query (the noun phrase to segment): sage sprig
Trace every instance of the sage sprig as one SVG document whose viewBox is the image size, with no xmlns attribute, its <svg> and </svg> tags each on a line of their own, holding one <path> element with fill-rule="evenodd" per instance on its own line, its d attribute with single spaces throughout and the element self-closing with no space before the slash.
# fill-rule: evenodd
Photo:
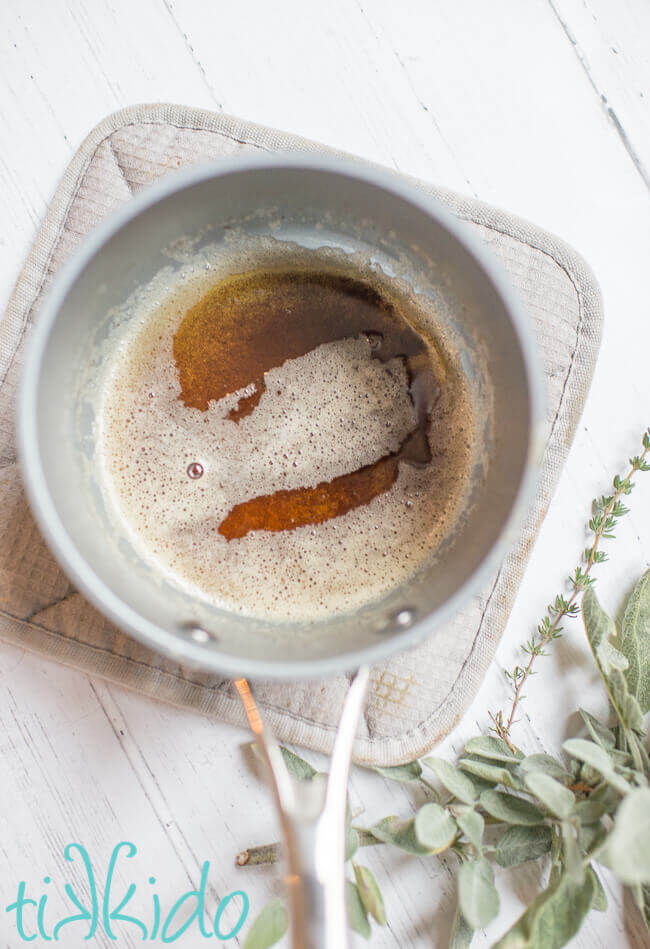
<svg viewBox="0 0 650 949">
<path fill-rule="evenodd" d="M 386 912 L 379 886 L 370 870 L 357 862 L 359 847 L 388 845 L 423 859 L 437 859 L 443 854 L 457 861 L 458 901 L 449 943 L 450 949 L 467 949 L 477 929 L 482 929 L 498 916 L 499 897 L 494 880 L 493 864 L 506 869 L 550 857 L 550 874 L 546 886 L 511 928 L 494 945 L 500 949 L 562 947 L 577 934 L 588 912 L 606 910 L 607 900 L 596 867 L 607 866 L 629 890 L 650 931 L 650 764 L 643 718 L 650 709 L 650 570 L 641 577 L 625 605 L 620 631 L 598 602 L 593 586 L 592 567 L 606 559 L 598 547 L 601 540 L 612 536 L 618 519 L 627 512 L 619 500 L 633 490 L 632 473 L 649 470 L 650 432 L 644 433 L 642 454 L 631 459 L 627 476 L 613 479 L 614 494 L 596 500 L 590 526 L 595 538 L 585 553 L 585 564 L 572 575 L 573 592 L 567 601 L 558 597 L 538 633 L 528 645 L 529 663 L 514 678 L 514 696 L 510 716 L 492 716 L 497 732 L 470 739 L 455 765 L 434 755 L 392 768 L 375 768 L 382 775 L 407 786 L 423 785 L 428 798 L 410 818 L 386 817 L 366 827 L 354 826 L 348 813 L 348 858 L 354 876 L 346 882 L 350 927 L 369 939 L 374 925 L 386 924 Z M 510 731 L 533 661 L 560 632 L 559 619 L 581 612 L 587 639 L 605 689 L 614 721 L 605 723 L 581 708 L 584 733 L 563 743 L 563 757 L 539 753 L 527 755 L 514 744 Z M 264 908 L 249 931 L 244 949 L 267 949 L 286 931 L 286 911 L 276 900 Z M 245 850 L 236 860 L 239 865 L 268 862 L 277 858 L 277 844 Z M 295 753 L 283 750 L 288 769 L 297 780 L 312 780 L 317 772 Z"/>
</svg>

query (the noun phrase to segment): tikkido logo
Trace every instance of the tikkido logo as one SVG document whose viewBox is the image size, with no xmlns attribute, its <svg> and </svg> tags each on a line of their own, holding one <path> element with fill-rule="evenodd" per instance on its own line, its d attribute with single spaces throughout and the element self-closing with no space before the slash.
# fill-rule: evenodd
<svg viewBox="0 0 650 949">
<path fill-rule="evenodd" d="M 5 907 L 21 940 L 29 943 L 38 938 L 70 945 L 104 936 L 116 942 L 120 937 L 130 940 L 138 930 L 138 941 L 174 943 L 186 934 L 195 946 L 197 936 L 207 939 L 214 937 L 225 942 L 237 936 L 249 915 L 249 898 L 243 890 L 233 891 L 220 900 L 213 916 L 206 909 L 206 894 L 210 869 L 209 860 L 203 863 L 198 887 L 182 893 L 168 909 L 162 906 L 154 876 L 148 876 L 145 885 L 128 882 L 128 867 L 124 861 L 136 857 L 137 849 L 133 842 L 123 841 L 114 846 L 101 887 L 87 851 L 81 844 L 72 843 L 65 847 L 63 854 L 66 861 L 74 865 L 69 872 L 75 876 L 75 885 L 65 881 L 62 889 L 65 896 L 52 883 L 52 878 L 46 875 L 37 889 L 29 889 L 25 880 L 19 883 L 15 900 Z M 55 894 L 60 904 L 67 904 L 62 911 L 53 907 Z M 71 903 L 76 911 L 68 915 Z"/>
</svg>

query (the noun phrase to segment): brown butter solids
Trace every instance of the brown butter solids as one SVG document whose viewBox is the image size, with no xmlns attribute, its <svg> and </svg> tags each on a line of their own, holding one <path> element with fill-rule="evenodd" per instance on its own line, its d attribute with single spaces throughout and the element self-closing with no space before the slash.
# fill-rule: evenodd
<svg viewBox="0 0 650 949">
<path fill-rule="evenodd" d="M 234 506 L 217 530 L 228 540 L 242 537 L 253 530 L 277 531 L 292 530 L 300 526 L 315 525 L 344 514 L 358 507 L 369 503 L 375 497 L 389 490 L 398 478 L 400 458 L 406 457 L 408 448 L 417 444 L 419 433 L 416 429 L 405 441 L 398 452 L 384 456 L 376 462 L 313 487 L 277 491 L 271 494 L 258 496 Z"/>
<path fill-rule="evenodd" d="M 240 399 L 227 416 L 236 422 L 253 412 L 265 390 L 265 372 L 326 343 L 362 335 L 368 337 L 372 358 L 385 362 L 398 357 L 405 361 L 411 400 L 414 408 L 415 428 L 406 434 L 398 451 L 362 468 L 312 487 L 278 491 L 237 504 L 220 524 L 219 532 L 229 540 L 242 537 L 252 530 L 281 531 L 321 522 L 343 515 L 389 490 L 397 478 L 400 459 L 421 466 L 432 461 L 427 435 L 431 412 L 439 393 L 429 345 L 399 312 L 394 303 L 369 284 L 345 275 L 295 270 L 255 272 L 230 277 L 215 286 L 187 312 L 175 335 L 173 351 L 181 387 L 180 400 L 187 406 L 206 411 L 210 402 L 252 385 L 253 393 Z"/>
</svg>

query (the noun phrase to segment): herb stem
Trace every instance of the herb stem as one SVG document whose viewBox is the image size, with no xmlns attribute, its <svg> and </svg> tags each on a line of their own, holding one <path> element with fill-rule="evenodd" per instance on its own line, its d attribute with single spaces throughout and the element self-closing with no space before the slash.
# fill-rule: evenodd
<svg viewBox="0 0 650 949">
<path fill-rule="evenodd" d="M 439 795 L 436 789 L 426 778 L 420 777 L 419 780 L 433 795 L 436 802 L 439 801 Z"/>
<path fill-rule="evenodd" d="M 282 852 L 282 847 L 278 842 L 248 848 L 236 855 L 235 862 L 238 867 L 262 865 L 270 865 L 276 863 L 280 859 Z M 359 847 L 375 846 L 382 843 L 367 829 L 354 827 L 359 836 Z"/>
<path fill-rule="evenodd" d="M 239 853 L 236 858 L 236 865 L 240 867 L 267 864 L 272 864 L 278 861 L 280 854 L 280 846 L 276 843 L 268 844 L 249 848 Z"/>
<path fill-rule="evenodd" d="M 634 734 L 630 729 L 626 728 L 625 732 L 629 751 L 632 757 L 635 769 L 641 773 L 644 773 L 644 764 L 642 756 Z"/>
<path fill-rule="evenodd" d="M 515 748 L 510 738 L 510 733 L 515 721 L 515 715 L 522 697 L 522 690 L 533 672 L 533 667 L 536 657 L 544 654 L 543 650 L 561 631 L 560 623 L 563 618 L 576 616 L 580 609 L 576 602 L 581 593 L 594 581 L 590 574 L 594 565 L 602 562 L 606 558 L 598 549 L 601 539 L 614 537 L 612 530 L 618 518 L 628 511 L 621 504 L 621 497 L 630 493 L 633 487 L 631 479 L 636 472 L 650 470 L 646 457 L 650 451 L 650 429 L 643 434 L 643 453 L 630 459 L 630 467 L 624 479 L 617 476 L 613 480 L 614 491 L 613 496 L 594 501 L 593 506 L 595 513 L 589 523 L 594 535 L 592 546 L 586 549 L 584 555 L 585 569 L 578 568 L 571 578 L 572 592 L 568 599 L 558 596 L 538 628 L 539 638 L 534 637 L 523 648 L 530 658 L 523 668 L 518 665 L 508 675 L 513 684 L 513 696 L 509 714 L 506 722 L 501 711 L 491 716 L 497 735 L 504 740 L 514 752 Z"/>
</svg>

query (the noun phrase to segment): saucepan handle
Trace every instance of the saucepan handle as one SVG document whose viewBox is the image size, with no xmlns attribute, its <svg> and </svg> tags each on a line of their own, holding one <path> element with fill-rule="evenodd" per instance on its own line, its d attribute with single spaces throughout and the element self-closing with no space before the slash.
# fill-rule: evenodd
<svg viewBox="0 0 650 949">
<path fill-rule="evenodd" d="M 276 740 L 263 721 L 247 680 L 237 680 L 236 684 L 252 730 L 268 766 L 283 834 L 288 867 L 288 885 L 293 949 L 346 949 L 348 942 L 348 929 L 345 890 L 345 853 L 347 790 L 351 754 L 369 678 L 369 667 L 363 666 L 354 676 L 345 699 L 332 755 L 327 785 L 315 778 L 304 782 L 295 782 L 289 774 Z"/>
</svg>

